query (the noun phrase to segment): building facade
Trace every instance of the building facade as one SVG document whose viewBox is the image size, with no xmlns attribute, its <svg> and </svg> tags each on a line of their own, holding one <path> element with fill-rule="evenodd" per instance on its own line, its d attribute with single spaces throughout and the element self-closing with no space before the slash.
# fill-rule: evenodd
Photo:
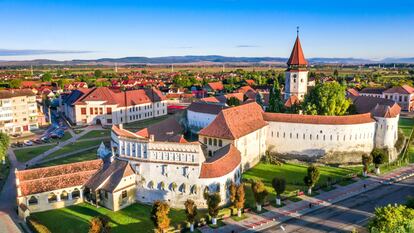
<svg viewBox="0 0 414 233">
<path fill-rule="evenodd" d="M 167 101 L 160 91 L 153 89 L 130 90 L 126 91 L 112 90 L 106 87 L 98 87 L 100 88 L 86 89 L 73 91 L 63 102 L 63 109 L 65 115 L 71 123 L 78 125 L 91 125 L 96 124 L 107 125 L 128 123 L 162 116 L 167 114 Z"/>
<path fill-rule="evenodd" d="M 35 94 L 30 90 L 2 90 L 0 93 L 0 131 L 10 134 L 17 134 L 26 133 L 39 127 L 38 118 L 39 114 Z"/>
</svg>

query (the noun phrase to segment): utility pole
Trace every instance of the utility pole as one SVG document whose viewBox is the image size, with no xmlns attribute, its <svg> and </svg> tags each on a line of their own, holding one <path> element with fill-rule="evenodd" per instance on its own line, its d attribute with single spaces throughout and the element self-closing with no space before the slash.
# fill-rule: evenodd
<svg viewBox="0 0 414 233">
<path fill-rule="evenodd" d="M 118 71 L 117 63 L 115 63 L 115 73 L 119 72 Z"/>
<path fill-rule="evenodd" d="M 225 70 L 225 64 L 223 64 L 222 67 L 222 71 L 224 74 Z"/>
<path fill-rule="evenodd" d="M 31 76 L 33 76 L 33 65 L 31 65 L 31 70 L 30 68 Z"/>
<path fill-rule="evenodd" d="M 174 66 L 175 65 L 171 64 L 171 72 L 174 72 Z"/>
</svg>

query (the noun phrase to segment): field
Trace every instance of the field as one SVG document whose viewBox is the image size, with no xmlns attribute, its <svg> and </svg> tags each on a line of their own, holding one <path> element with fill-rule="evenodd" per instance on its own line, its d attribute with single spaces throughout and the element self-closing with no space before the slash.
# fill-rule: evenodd
<svg viewBox="0 0 414 233">
<path fill-rule="evenodd" d="M 55 157 L 63 154 L 72 152 L 94 146 L 98 146 L 102 141 L 103 140 L 93 140 L 91 141 L 78 141 L 71 144 L 65 146 L 60 149 L 59 150 L 52 153 L 45 158 L 46 159 L 54 158 Z"/>
<path fill-rule="evenodd" d="M 111 232 L 113 233 L 136 232 L 144 232 L 153 233 L 153 224 L 150 218 L 151 206 L 137 203 L 116 212 L 114 212 L 102 207 L 98 208 L 88 204 L 81 204 L 64 208 L 36 213 L 31 214 L 47 227 L 48 227 L 51 232 L 58 233 L 88 233 L 89 220 L 95 216 L 104 215 L 110 218 Z M 179 224 L 183 224 L 185 220 L 185 215 L 184 210 L 171 209 L 169 215 L 173 226 Z"/>
<path fill-rule="evenodd" d="M 110 137 L 110 130 L 92 130 L 81 137 L 79 138 L 80 140 L 85 139 L 95 138 L 100 137 Z"/>
<path fill-rule="evenodd" d="M 399 121 L 399 128 L 403 131 L 405 136 L 410 136 L 410 134 L 414 125 L 414 119 L 408 118 L 400 118 Z"/>
<path fill-rule="evenodd" d="M 15 149 L 14 152 L 18 161 L 21 162 L 26 162 L 35 157 L 39 155 L 56 146 L 57 145 L 44 145 L 46 146 L 41 146 L 29 147 L 22 149 Z"/>
<path fill-rule="evenodd" d="M 243 174 L 243 179 L 259 179 L 263 181 L 266 187 L 269 192 L 269 198 L 273 199 L 275 193 L 272 187 L 271 182 L 274 177 L 282 177 L 286 179 L 286 194 L 293 193 L 298 190 L 305 190 L 306 188 L 303 183 L 303 179 L 307 172 L 307 166 L 298 164 L 289 164 L 289 163 L 281 165 L 266 164 L 261 162 L 257 165 Z M 361 169 L 360 167 L 348 168 L 340 168 L 334 167 L 323 166 L 319 167 L 320 173 L 320 178 L 317 184 L 318 185 L 326 184 L 329 176 L 333 181 L 339 181 L 354 174 L 360 173 Z M 249 204 L 251 207 L 254 203 L 253 194 L 251 190 L 249 185 L 246 185 L 246 197 Z"/>
<path fill-rule="evenodd" d="M 167 115 L 164 115 L 166 116 L 162 116 L 155 118 L 129 123 L 124 124 L 123 128 L 133 131 L 137 131 L 141 129 L 145 128 L 162 121 L 171 116 Z"/>
<path fill-rule="evenodd" d="M 97 149 L 93 149 L 88 151 L 62 158 L 54 160 L 41 164 L 38 166 L 36 167 L 44 167 L 58 165 L 71 163 L 85 161 L 90 160 L 97 159 Z"/>
</svg>

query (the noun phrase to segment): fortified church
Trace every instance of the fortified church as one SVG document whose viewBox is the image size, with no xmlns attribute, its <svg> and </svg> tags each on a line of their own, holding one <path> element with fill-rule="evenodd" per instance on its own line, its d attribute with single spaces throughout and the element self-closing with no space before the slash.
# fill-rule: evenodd
<svg viewBox="0 0 414 233">
<path fill-rule="evenodd" d="M 260 105 L 254 102 L 220 110 L 211 122 L 200 130 L 198 142 L 187 142 L 181 133 L 183 128 L 177 120 L 170 118 L 156 125 L 134 132 L 123 129 L 122 125 L 114 125 L 111 132 L 110 163 L 104 163 L 99 160 L 15 172 L 18 192 L 19 211 L 21 215 L 39 211 L 67 206 L 85 201 L 108 208 L 115 211 L 137 202 L 151 203 L 157 200 L 164 200 L 172 206 L 182 207 L 187 198 L 193 199 L 199 207 L 206 207 L 202 192 L 219 192 L 224 203 L 228 201 L 228 185 L 230 181 L 239 182 L 242 173 L 257 164 L 267 151 L 281 155 L 314 160 L 327 157 L 345 162 L 359 162 L 362 153 L 369 153 L 375 148 L 383 148 L 389 151 L 392 159 L 396 153 L 394 147 L 396 142 L 400 109 L 399 105 L 390 100 L 364 96 L 351 97 L 359 114 L 344 116 L 321 116 L 264 112 Z M 286 77 L 285 98 L 291 102 L 302 101 L 307 92 L 308 74 L 308 63 L 305 58 L 298 35 L 287 64 Z"/>
</svg>

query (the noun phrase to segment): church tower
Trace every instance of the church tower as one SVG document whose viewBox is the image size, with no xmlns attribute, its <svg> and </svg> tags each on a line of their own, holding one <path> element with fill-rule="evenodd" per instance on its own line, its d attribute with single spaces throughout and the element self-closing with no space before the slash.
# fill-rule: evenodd
<svg viewBox="0 0 414 233">
<path fill-rule="evenodd" d="M 285 80 L 285 99 L 289 99 L 292 96 L 296 96 L 299 101 L 302 101 L 307 91 L 308 75 L 308 71 L 307 67 L 308 63 L 305 58 L 301 45 L 299 37 L 299 30 L 297 30 L 297 37 L 291 54 L 289 59 L 287 63 L 288 67 L 286 71 Z"/>
</svg>

